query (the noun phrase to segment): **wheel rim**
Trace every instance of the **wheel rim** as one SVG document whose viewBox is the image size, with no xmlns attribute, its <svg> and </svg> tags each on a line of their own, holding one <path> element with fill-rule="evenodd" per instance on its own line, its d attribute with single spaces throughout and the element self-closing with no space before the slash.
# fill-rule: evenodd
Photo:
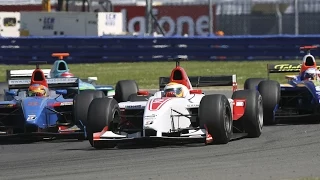
<svg viewBox="0 0 320 180">
<path fill-rule="evenodd" d="M 258 121 L 260 129 L 262 129 L 263 125 L 263 109 L 262 102 L 262 98 L 263 97 L 259 96 L 258 105 Z"/>
<path fill-rule="evenodd" d="M 109 128 L 109 130 L 113 131 L 118 127 L 116 127 L 114 122 L 115 122 L 116 119 L 116 122 L 119 122 L 120 115 L 118 111 L 116 111 L 118 110 L 114 111 L 112 117 L 112 121 L 108 124 Z"/>
</svg>

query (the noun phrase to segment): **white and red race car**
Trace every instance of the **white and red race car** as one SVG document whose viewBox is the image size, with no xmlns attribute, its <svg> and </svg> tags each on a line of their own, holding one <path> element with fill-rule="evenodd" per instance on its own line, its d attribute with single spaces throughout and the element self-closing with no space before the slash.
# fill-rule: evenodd
<svg viewBox="0 0 320 180">
<path fill-rule="evenodd" d="M 202 142 L 206 144 L 227 144 L 231 139 L 245 136 L 250 137 L 260 137 L 263 125 L 263 113 L 262 98 L 258 91 L 254 90 L 237 90 L 236 75 L 226 76 L 210 76 L 188 77 L 184 69 L 179 65 L 180 60 L 177 60 L 176 67 L 173 69 L 170 77 L 160 77 L 160 90 L 152 95 L 145 91 L 139 91 L 137 84 L 132 80 L 122 80 L 117 83 L 114 98 L 97 98 L 92 101 L 88 110 L 88 115 L 87 136 L 90 143 L 94 148 L 112 148 L 122 142 L 147 142 L 147 140 L 158 141 L 168 141 L 183 142 L 187 141 L 194 142 Z M 185 85 L 189 91 L 187 96 L 183 97 L 166 97 L 161 89 L 169 82 L 175 82 Z M 214 94 L 206 95 L 199 89 L 193 89 L 193 86 L 201 87 L 208 86 L 233 86 L 233 91 L 232 98 L 228 98 L 222 94 Z"/>
</svg>

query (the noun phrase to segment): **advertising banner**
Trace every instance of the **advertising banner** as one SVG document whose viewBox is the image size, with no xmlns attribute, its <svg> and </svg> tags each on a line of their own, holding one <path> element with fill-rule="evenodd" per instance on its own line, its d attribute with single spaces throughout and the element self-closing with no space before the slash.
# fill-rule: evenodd
<svg viewBox="0 0 320 180">
<path fill-rule="evenodd" d="M 166 5 L 164 6 L 154 6 L 153 11 L 157 20 L 159 24 L 163 29 L 166 35 L 181 35 L 188 34 L 189 36 L 196 35 L 205 35 L 209 34 L 209 9 L 207 5 Z M 145 26 L 147 26 L 145 19 L 145 6 L 118 6 L 120 5 L 114 7 L 114 11 L 119 12 L 125 9 L 127 16 L 127 29 L 129 33 L 137 32 L 137 33 L 141 34 L 145 33 Z M 213 22 L 215 28 L 215 19 L 214 17 Z M 215 12 L 215 6 L 213 8 Z"/>
</svg>

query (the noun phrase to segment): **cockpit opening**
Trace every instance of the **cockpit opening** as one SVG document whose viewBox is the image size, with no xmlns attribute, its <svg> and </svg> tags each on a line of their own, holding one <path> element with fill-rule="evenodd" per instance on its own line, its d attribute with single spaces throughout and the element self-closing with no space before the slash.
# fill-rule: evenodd
<svg viewBox="0 0 320 180">
<path fill-rule="evenodd" d="M 175 70 L 173 76 L 173 80 L 182 80 L 182 72 L 179 70 Z"/>
<path fill-rule="evenodd" d="M 44 80 L 43 75 L 43 73 L 39 71 L 36 71 L 34 75 L 34 81 L 43 81 Z"/>
<path fill-rule="evenodd" d="M 62 71 L 67 70 L 65 63 L 61 62 L 60 61 L 58 68 L 59 71 Z"/>
<path fill-rule="evenodd" d="M 314 66 L 314 60 L 311 56 L 307 56 L 305 62 L 305 66 Z"/>
</svg>

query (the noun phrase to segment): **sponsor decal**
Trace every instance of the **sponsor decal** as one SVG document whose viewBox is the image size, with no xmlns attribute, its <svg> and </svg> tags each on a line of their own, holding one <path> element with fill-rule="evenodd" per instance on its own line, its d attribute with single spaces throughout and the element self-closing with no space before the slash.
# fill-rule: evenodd
<svg viewBox="0 0 320 180">
<path fill-rule="evenodd" d="M 31 106 L 38 106 L 38 102 L 28 102 L 28 104 L 26 105 Z"/>
<path fill-rule="evenodd" d="M 155 98 L 157 99 L 152 99 L 150 103 L 149 102 L 149 107 L 148 107 L 150 111 L 153 111 L 158 110 L 167 102 L 173 98 Z"/>
<path fill-rule="evenodd" d="M 188 104 L 187 107 L 190 108 L 195 107 L 199 107 L 199 104 Z"/>
<path fill-rule="evenodd" d="M 106 20 L 105 25 L 108 26 L 115 26 L 116 22 L 116 15 L 118 14 L 112 13 L 107 13 L 106 16 Z"/>
<path fill-rule="evenodd" d="M 60 106 L 73 105 L 73 102 L 63 102 L 59 104 L 61 105 Z"/>
<path fill-rule="evenodd" d="M 291 72 L 289 71 L 295 72 L 300 71 L 302 65 L 300 64 L 276 64 L 278 65 L 274 65 L 268 69 L 273 69 L 271 70 L 279 72 L 283 71 L 287 71 Z M 320 66 L 317 66 L 318 69 L 320 69 Z"/>
<path fill-rule="evenodd" d="M 153 120 L 147 120 L 145 123 L 145 125 L 149 125 L 153 124 Z"/>
<path fill-rule="evenodd" d="M 9 80 L 8 84 L 11 85 L 17 85 L 26 84 L 30 84 L 31 80 L 29 79 L 27 80 Z"/>
<path fill-rule="evenodd" d="M 53 30 L 54 28 L 55 18 L 53 17 L 44 17 L 43 22 L 43 30 Z"/>
<path fill-rule="evenodd" d="M 143 107 L 140 105 L 128 105 L 124 107 L 126 108 L 124 109 L 139 109 Z"/>
<path fill-rule="evenodd" d="M 17 105 L 13 104 L 2 104 L 1 103 L 0 108 L 11 108 Z"/>
<path fill-rule="evenodd" d="M 51 79 L 46 79 L 48 84 L 52 84 L 65 83 L 76 83 L 78 79 L 79 78 L 49 78 Z M 25 79 L 23 80 L 9 80 L 8 83 L 10 85 L 24 85 L 32 83 L 30 79 Z"/>
<path fill-rule="evenodd" d="M 36 119 L 36 115 L 28 115 L 27 121 L 32 121 Z"/>
</svg>

